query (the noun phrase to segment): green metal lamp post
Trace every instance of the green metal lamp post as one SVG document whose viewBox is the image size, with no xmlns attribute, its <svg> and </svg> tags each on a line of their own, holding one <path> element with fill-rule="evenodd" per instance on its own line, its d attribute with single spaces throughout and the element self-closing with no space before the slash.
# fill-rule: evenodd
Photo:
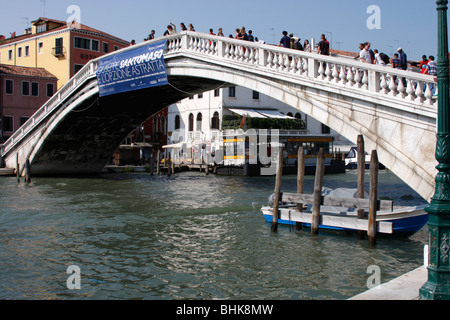
<svg viewBox="0 0 450 320">
<path fill-rule="evenodd" d="M 450 300 L 450 260 L 449 256 L 450 252 L 450 122 L 449 77 L 448 34 L 447 15 L 448 5 L 448 0 L 437 0 L 438 22 L 438 123 L 438 127 L 436 153 L 436 158 L 440 164 L 437 166 L 438 172 L 436 179 L 436 190 L 430 205 L 426 210 L 429 214 L 429 254 L 428 281 L 420 290 L 420 300 Z"/>
</svg>

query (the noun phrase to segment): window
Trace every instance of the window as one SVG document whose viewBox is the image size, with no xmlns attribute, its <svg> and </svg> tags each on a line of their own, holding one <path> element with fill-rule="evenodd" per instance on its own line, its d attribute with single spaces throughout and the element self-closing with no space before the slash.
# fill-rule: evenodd
<svg viewBox="0 0 450 320">
<path fill-rule="evenodd" d="M 31 95 L 36 97 L 39 96 L 39 85 L 38 83 L 32 82 L 31 85 Z"/>
<path fill-rule="evenodd" d="M 18 50 L 18 55 L 17 53 L 19 59 L 20 58 L 22 57 L 22 47 L 19 47 Z"/>
<path fill-rule="evenodd" d="M 119 47 L 115 45 L 114 47 L 114 51 L 120 50 L 119 49 Z"/>
<path fill-rule="evenodd" d="M 220 89 L 215 89 L 214 92 L 214 97 L 220 97 Z"/>
<path fill-rule="evenodd" d="M 253 99 L 255 100 L 259 100 L 260 98 L 259 92 L 255 91 L 253 91 Z"/>
<path fill-rule="evenodd" d="M 39 42 L 38 45 L 38 53 L 41 54 L 43 53 L 44 46 L 43 42 Z"/>
<path fill-rule="evenodd" d="M 54 94 L 54 84 L 50 83 L 48 83 L 47 86 L 47 97 L 52 97 Z"/>
<path fill-rule="evenodd" d="M 64 55 L 63 42 L 63 38 L 56 38 L 55 41 L 55 56 L 62 56 Z"/>
<path fill-rule="evenodd" d="M 215 129 L 219 130 L 220 122 L 219 117 L 219 113 L 217 112 L 215 112 L 212 119 L 211 124 L 211 129 Z"/>
<path fill-rule="evenodd" d="M 198 99 L 202 99 L 203 97 L 203 93 L 199 93 L 201 94 L 198 94 Z"/>
<path fill-rule="evenodd" d="M 295 116 L 296 119 L 300 119 L 301 121 L 302 117 L 300 113 L 296 113 Z"/>
<path fill-rule="evenodd" d="M 91 48 L 91 44 L 90 42 L 88 43 L 85 41 L 88 39 L 77 37 L 75 37 L 74 40 L 74 47 L 80 49 L 89 49 Z M 90 45 L 89 46 L 89 47 L 86 46 Z"/>
<path fill-rule="evenodd" d="M 189 116 L 189 130 L 187 130 L 191 132 L 194 131 L 194 115 L 191 113 Z"/>
<path fill-rule="evenodd" d="M 43 32 L 47 31 L 47 24 L 41 24 L 43 25 L 38 25 L 37 28 L 37 33 Z"/>
<path fill-rule="evenodd" d="M 180 117 L 178 114 L 175 118 L 175 130 L 181 129 L 180 128 L 180 121 L 181 123 L 180 118 Z"/>
<path fill-rule="evenodd" d="M 74 67 L 74 74 L 78 73 L 84 66 L 84 65 L 75 64 Z"/>
<path fill-rule="evenodd" d="M 91 40 L 89 39 L 79 37 L 75 37 L 74 40 L 74 46 L 75 48 L 84 49 L 90 50 L 91 48 Z"/>
<path fill-rule="evenodd" d="M 153 133 L 154 141 L 156 141 L 158 130 L 158 122 L 156 114 L 153 118 Z"/>
<path fill-rule="evenodd" d="M 22 95 L 25 96 L 29 96 L 30 94 L 30 83 L 25 81 L 23 81 L 22 84 Z"/>
<path fill-rule="evenodd" d="M 8 60 L 13 60 L 13 50 L 9 50 L 8 53 Z"/>
<path fill-rule="evenodd" d="M 197 131 L 202 131 L 202 114 L 200 113 L 198 113 L 197 118 Z"/>
<path fill-rule="evenodd" d="M 98 40 L 92 40 L 92 48 L 90 48 L 94 51 L 99 51 L 99 44 L 100 44 Z"/>
<path fill-rule="evenodd" d="M 330 128 L 327 126 L 323 124 L 322 125 L 322 134 L 330 134 Z"/>
<path fill-rule="evenodd" d="M 103 53 L 109 53 L 109 44 L 105 42 L 103 42 Z"/>
<path fill-rule="evenodd" d="M 4 132 L 12 132 L 14 131 L 13 118 L 14 117 L 8 116 L 4 116 L 3 119 L 3 128 L 2 128 Z"/>
<path fill-rule="evenodd" d="M 292 117 L 293 117 L 293 115 L 290 111 L 289 113 L 288 111 L 287 116 Z"/>
<path fill-rule="evenodd" d="M 14 81 L 9 79 L 6 79 L 5 82 L 5 94 L 10 94 L 10 95 L 14 94 Z"/>
<path fill-rule="evenodd" d="M 30 56 L 30 50 L 29 46 L 25 46 L 25 56 Z"/>
<path fill-rule="evenodd" d="M 229 87 L 229 97 L 233 97 L 232 98 L 236 97 L 236 88 L 234 85 L 233 87 Z"/>
<path fill-rule="evenodd" d="M 163 115 L 161 118 L 161 131 L 162 135 L 165 135 L 166 133 L 166 123 L 165 118 Z"/>
<path fill-rule="evenodd" d="M 29 117 L 20 117 L 20 126 L 21 126 L 26 123 L 29 119 Z"/>
</svg>

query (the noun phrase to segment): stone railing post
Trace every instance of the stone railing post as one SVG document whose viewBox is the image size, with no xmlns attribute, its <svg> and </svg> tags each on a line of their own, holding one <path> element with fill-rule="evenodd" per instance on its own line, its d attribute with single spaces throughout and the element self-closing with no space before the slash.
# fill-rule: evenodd
<svg viewBox="0 0 450 320">
<path fill-rule="evenodd" d="M 217 51 L 218 57 L 225 57 L 225 54 L 226 44 L 223 40 L 219 40 L 218 42 L 217 40 Z"/>
<path fill-rule="evenodd" d="M 262 48 L 259 48 L 259 54 L 258 56 L 259 60 L 258 64 L 261 66 L 266 66 L 267 64 L 267 58 L 268 52 Z"/>
<path fill-rule="evenodd" d="M 318 76 L 319 61 L 314 58 L 310 57 L 309 59 L 308 57 L 308 77 L 311 78 L 317 78 Z"/>
<path fill-rule="evenodd" d="M 380 90 L 380 86 L 381 82 L 380 73 L 372 70 L 369 70 L 369 80 L 368 78 L 369 84 L 368 83 L 369 89 L 369 91 L 374 92 L 379 92 Z"/>
<path fill-rule="evenodd" d="M 189 38 L 187 33 L 183 33 L 185 34 L 182 34 L 181 39 L 181 49 L 184 53 L 185 52 L 188 50 Z"/>
</svg>

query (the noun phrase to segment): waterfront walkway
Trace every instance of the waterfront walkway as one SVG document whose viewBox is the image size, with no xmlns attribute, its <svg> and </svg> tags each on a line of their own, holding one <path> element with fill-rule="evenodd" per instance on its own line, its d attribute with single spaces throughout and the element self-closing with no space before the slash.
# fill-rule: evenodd
<svg viewBox="0 0 450 320">
<path fill-rule="evenodd" d="M 350 300 L 419 300 L 419 290 L 427 282 L 427 268 L 423 266 L 406 274 L 358 295 L 349 299 Z"/>
</svg>

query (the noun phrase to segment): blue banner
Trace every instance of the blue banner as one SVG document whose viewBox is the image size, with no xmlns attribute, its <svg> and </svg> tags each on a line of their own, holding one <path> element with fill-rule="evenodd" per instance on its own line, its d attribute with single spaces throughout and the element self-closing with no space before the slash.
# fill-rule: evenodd
<svg viewBox="0 0 450 320">
<path fill-rule="evenodd" d="M 104 96 L 147 88 L 162 85 L 168 84 L 166 69 L 163 56 L 166 45 L 166 40 L 160 42 L 151 44 L 106 57 L 100 60 L 98 66 L 97 75 L 100 97 Z"/>
</svg>

